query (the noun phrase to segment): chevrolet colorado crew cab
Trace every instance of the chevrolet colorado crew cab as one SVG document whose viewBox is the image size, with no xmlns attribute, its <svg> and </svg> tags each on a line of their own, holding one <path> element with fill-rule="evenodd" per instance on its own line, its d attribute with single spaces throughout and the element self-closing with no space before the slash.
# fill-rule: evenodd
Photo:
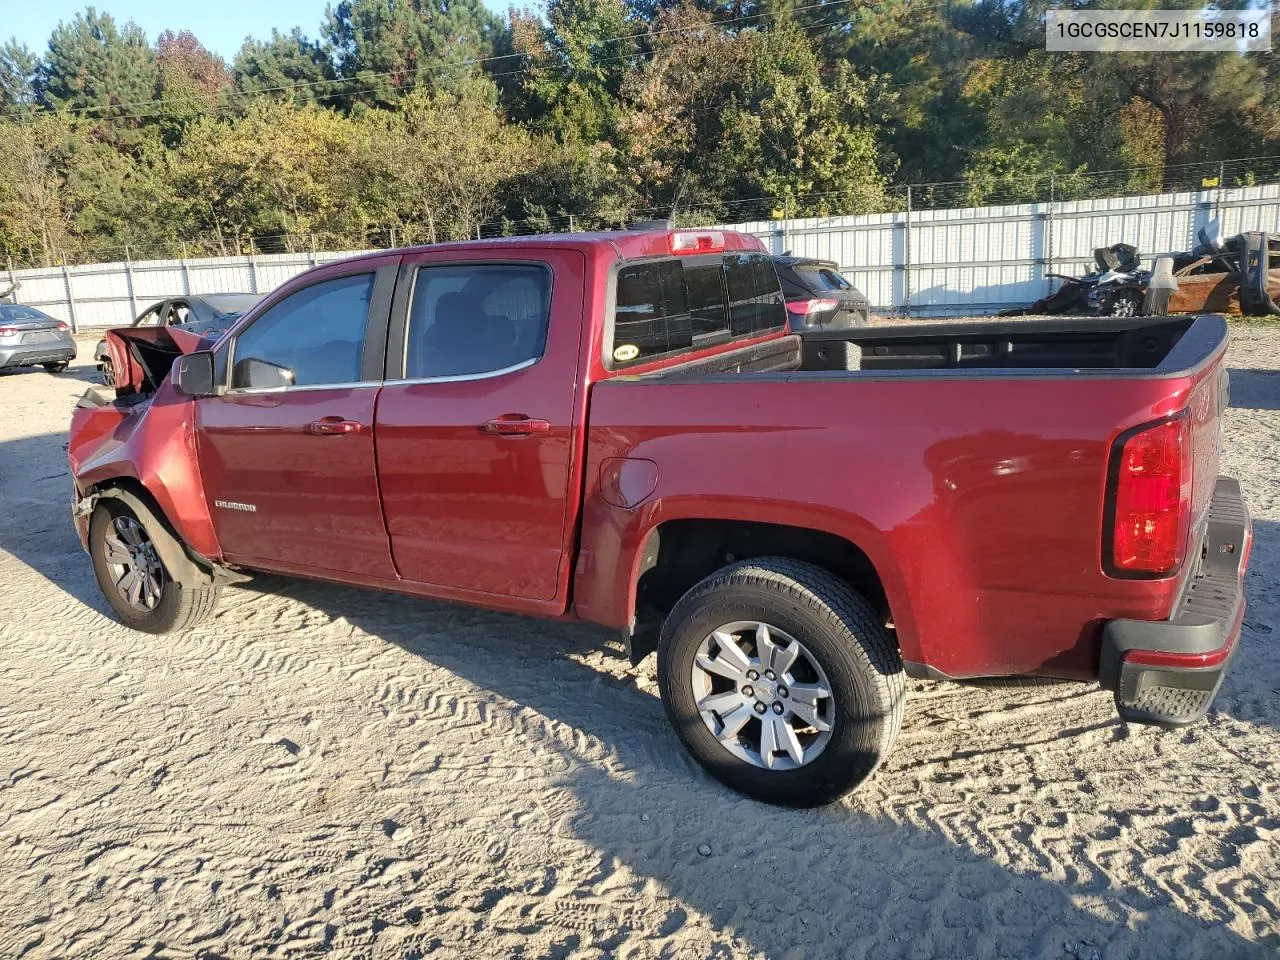
<svg viewBox="0 0 1280 960">
<path fill-rule="evenodd" d="M 790 332 L 779 277 L 759 240 L 736 232 L 643 230 L 479 241 L 376 253 L 314 268 L 276 289 L 213 344 L 173 328 L 115 330 L 107 337 L 117 373 L 114 398 L 90 391 L 75 410 L 69 441 L 76 525 L 111 608 L 131 628 L 160 633 L 187 628 L 213 612 L 221 585 L 263 570 L 616 628 L 635 662 L 655 650 L 662 701 L 680 740 L 712 775 L 757 799 L 794 806 L 827 803 L 866 779 L 886 757 L 902 722 L 907 678 L 1056 678 L 1101 683 L 1127 721 L 1179 726 L 1204 716 L 1240 639 L 1251 524 L 1236 481 L 1218 475 L 1220 419 L 1229 399 L 1222 317 L 1010 321 Z"/>
</svg>

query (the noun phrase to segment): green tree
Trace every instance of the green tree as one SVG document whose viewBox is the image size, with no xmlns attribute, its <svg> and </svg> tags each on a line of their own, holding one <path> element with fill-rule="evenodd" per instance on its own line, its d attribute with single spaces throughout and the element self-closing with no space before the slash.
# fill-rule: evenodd
<svg viewBox="0 0 1280 960">
<path fill-rule="evenodd" d="M 35 81 L 40 60 L 25 46 L 12 38 L 0 47 L 0 114 L 12 115 L 32 106 L 36 95 Z"/>
<path fill-rule="evenodd" d="M 497 91 L 489 80 L 477 78 L 446 91 L 415 90 L 402 97 L 399 112 L 371 111 L 361 119 L 371 128 L 369 169 L 374 173 L 379 219 L 396 229 L 404 243 L 433 242 L 475 236 L 476 227 L 501 213 L 503 187 L 532 164 L 534 157 L 530 136 L 521 128 L 504 122 L 497 106 Z"/>
<path fill-rule="evenodd" d="M 493 54 L 495 38 L 501 29 L 501 22 L 483 6 L 482 0 L 344 0 L 328 10 L 325 35 L 335 57 L 339 76 L 348 82 L 346 89 L 349 102 L 380 106 L 394 105 L 407 92 L 422 86 L 429 90 L 444 89 L 475 72 L 474 62 Z"/>
<path fill-rule="evenodd" d="M 70 24 L 60 23 L 51 36 L 46 55 L 39 69 L 37 88 L 46 106 L 92 111 L 98 117 L 127 116 L 142 109 L 138 106 L 154 99 L 158 76 L 155 57 L 142 31 L 131 22 L 121 30 L 110 15 L 89 7 L 82 13 L 78 13 Z"/>
<path fill-rule="evenodd" d="M 1198 170 L 1188 180 L 1176 166 L 1267 151 L 1280 127 L 1280 106 L 1268 92 L 1267 78 L 1273 59 L 1256 55 L 1144 53 L 1047 54 L 1043 49 L 1043 1 L 1029 3 L 980 5 L 957 18 L 994 57 L 981 68 L 998 81 L 970 102 L 970 109 L 983 118 L 985 157 L 974 157 L 981 164 L 995 148 L 1019 164 L 1038 156 L 1031 167 L 1042 170 L 1107 170 L 1153 163 L 1154 169 L 1136 174 L 1095 178 L 1090 189 L 1103 193 L 1174 186 L 1199 185 Z M 1137 6 L 1155 8 L 1200 6 L 1187 0 L 1138 0 Z M 1223 8 L 1245 7 L 1243 0 L 1225 0 Z M 1122 6 L 1115 0 L 1101 0 L 1100 8 Z M 1125 0 L 1124 8 L 1134 8 L 1134 0 Z"/>
<path fill-rule="evenodd" d="M 838 69 L 830 80 L 824 81 L 819 60 L 808 38 L 795 26 L 783 25 L 769 31 L 749 31 L 740 37 L 742 71 L 722 116 L 724 135 L 712 165 L 721 168 L 720 179 L 738 196 L 764 195 L 788 201 L 791 209 L 804 214 L 857 213 L 885 209 L 884 177 L 878 167 L 879 149 L 874 130 L 866 123 L 867 87 L 846 65 Z"/>
<path fill-rule="evenodd" d="M 733 35 L 716 28 L 709 13 L 688 5 L 663 12 L 651 33 L 652 57 L 625 87 L 626 114 L 620 123 L 629 168 L 636 172 L 636 192 L 657 209 L 703 207 L 714 219 L 739 213 L 732 201 L 764 197 L 790 201 L 793 210 L 814 212 L 876 210 L 884 208 L 882 158 L 868 114 L 867 86 L 845 65 L 824 79 L 821 62 L 812 41 L 794 24 L 783 23 L 770 30 L 749 29 Z"/>
<path fill-rule="evenodd" d="M 619 99 L 624 83 L 637 64 L 640 28 L 628 18 L 628 8 L 624 0 L 549 0 L 545 23 L 527 14 L 512 21 L 516 50 L 525 55 L 523 84 L 517 108 L 518 114 L 531 122 L 535 128 L 567 138 L 591 142 L 611 139 L 615 133 Z"/>
<path fill-rule="evenodd" d="M 190 31 L 175 34 L 166 30 L 158 38 L 156 48 L 158 73 L 156 114 L 165 131 L 167 142 L 173 145 L 180 139 L 182 129 L 196 117 L 215 110 L 226 103 L 231 90 L 232 74 L 224 60 L 205 48 Z"/>
<path fill-rule="evenodd" d="M 722 116 L 740 74 L 742 47 L 734 37 L 714 26 L 711 14 L 689 2 L 662 12 L 652 25 L 649 37 L 650 57 L 627 79 L 622 92 L 622 113 L 618 121 L 622 166 L 632 174 L 632 188 L 639 206 L 669 208 L 679 195 L 686 205 L 714 204 L 724 198 L 722 185 L 711 176 L 706 159 L 716 148 L 723 134 Z"/>
<path fill-rule="evenodd" d="M 305 249 L 316 234 L 324 244 L 343 248 L 364 243 L 367 224 L 362 188 L 367 179 L 362 164 L 369 152 L 362 142 L 363 131 L 355 122 L 330 110 L 263 99 L 254 101 L 243 118 L 200 118 L 186 130 L 174 161 L 172 184 L 185 205 L 184 223 L 192 225 L 191 241 L 221 255 L 247 251 L 251 238 L 258 246 L 289 250 Z"/>
<path fill-rule="evenodd" d="M 268 41 L 247 40 L 235 58 L 233 69 L 236 88 L 245 94 L 253 96 L 267 94 L 301 103 L 314 102 L 329 102 L 336 88 L 333 82 L 337 75 L 328 53 L 320 43 L 309 39 L 296 26 L 289 34 L 282 34 L 273 29 L 271 37 Z"/>
<path fill-rule="evenodd" d="M 165 257 L 178 248 L 186 213 L 176 194 L 170 171 L 172 156 L 159 126 L 150 126 L 139 132 L 124 151 L 102 136 L 97 122 L 74 118 L 67 139 L 63 199 L 72 228 L 79 239 L 77 249 L 80 256 L 90 260 L 119 260 L 127 253 L 136 259 Z"/>
<path fill-rule="evenodd" d="M 22 265 L 51 265 L 66 259 L 76 243 L 65 198 L 62 160 L 69 134 L 69 122 L 62 116 L 43 113 L 29 119 L 0 121 L 0 242 L 6 255 Z"/>
<path fill-rule="evenodd" d="M 908 0 L 872 0 L 854 5 L 835 4 L 797 11 L 798 22 L 819 46 L 824 75 L 830 75 L 838 64 L 847 64 L 862 79 L 875 82 L 867 89 L 867 115 L 878 129 L 884 169 L 896 166 L 899 177 L 910 181 L 954 179 L 962 172 L 968 152 L 983 141 L 983 117 L 968 106 L 962 95 L 968 61 L 983 53 L 983 47 L 959 21 L 965 4 L 917 4 Z"/>
</svg>

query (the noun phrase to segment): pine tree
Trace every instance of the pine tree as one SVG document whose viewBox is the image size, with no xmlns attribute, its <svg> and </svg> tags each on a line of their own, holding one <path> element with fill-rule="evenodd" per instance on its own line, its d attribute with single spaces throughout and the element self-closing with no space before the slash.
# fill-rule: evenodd
<svg viewBox="0 0 1280 960">
<path fill-rule="evenodd" d="M 300 103 L 319 101 L 328 102 L 339 87 L 334 83 L 336 72 L 328 54 L 319 42 L 308 39 L 296 26 L 289 34 L 282 34 L 274 29 L 268 41 L 247 40 L 235 58 L 233 68 L 236 88 L 246 95 L 268 94 L 280 98 L 288 98 Z"/>
<path fill-rule="evenodd" d="M 119 29 L 112 17 L 89 6 L 84 13 L 78 13 L 70 24 L 60 23 L 50 38 L 47 52 L 38 72 L 38 90 L 44 105 L 89 111 L 99 118 L 129 116 L 155 97 L 158 76 L 155 58 L 143 32 L 132 22 Z"/>
<path fill-rule="evenodd" d="M 25 46 L 13 38 L 0 47 L 0 113 L 8 115 L 15 114 L 33 105 L 35 98 L 35 80 L 40 60 Z"/>
<path fill-rule="evenodd" d="M 484 8 L 481 0 L 344 0 L 329 10 L 324 33 L 334 54 L 339 77 L 346 80 L 347 102 L 383 106 L 395 105 L 406 92 L 421 87 L 431 90 L 446 89 L 475 72 L 475 62 L 491 56 L 502 23 Z"/>
</svg>

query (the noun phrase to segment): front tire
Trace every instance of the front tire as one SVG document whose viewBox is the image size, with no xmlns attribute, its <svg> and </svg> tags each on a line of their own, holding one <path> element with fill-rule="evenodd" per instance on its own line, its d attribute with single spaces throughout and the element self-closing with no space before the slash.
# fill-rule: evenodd
<svg viewBox="0 0 1280 960">
<path fill-rule="evenodd" d="M 828 804 L 866 780 L 888 755 L 902 722 L 906 678 L 895 642 L 870 604 L 843 582 L 818 566 L 783 558 L 761 558 L 729 566 L 696 584 L 676 605 L 664 625 L 658 651 L 658 681 L 667 714 L 685 746 L 709 773 L 730 787 L 764 802 L 801 808 Z"/>
<path fill-rule="evenodd" d="M 132 629 L 147 633 L 164 634 L 183 630 L 208 617 L 216 607 L 219 591 L 218 584 L 186 584 L 175 581 L 164 566 L 143 526 L 129 508 L 117 500 L 107 499 L 97 506 L 91 519 L 89 540 L 91 558 L 98 585 L 118 618 Z"/>
</svg>

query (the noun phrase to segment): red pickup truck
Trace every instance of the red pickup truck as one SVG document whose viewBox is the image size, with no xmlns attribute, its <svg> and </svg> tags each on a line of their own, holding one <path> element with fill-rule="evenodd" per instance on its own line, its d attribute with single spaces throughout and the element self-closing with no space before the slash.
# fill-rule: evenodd
<svg viewBox="0 0 1280 960">
<path fill-rule="evenodd" d="M 804 806 L 828 802 L 867 778 L 888 753 L 902 721 L 906 678 L 1059 678 L 1102 683 L 1126 720 L 1176 726 L 1205 715 L 1239 641 L 1251 526 L 1237 483 L 1218 475 L 1220 418 L 1228 400 L 1226 324 L 1220 316 L 920 325 L 789 334 L 780 282 L 759 240 L 729 231 L 648 231 L 481 241 L 378 253 L 326 265 L 295 278 L 264 299 L 211 347 L 172 329 L 112 331 L 116 397 L 88 392 L 73 416 L 69 446 L 76 523 L 105 596 L 126 625 L 153 633 L 184 629 L 213 612 L 220 585 L 263 570 L 605 625 L 622 631 L 634 662 L 656 650 L 662 700 L 680 739 L 712 775 L 765 801 Z"/>
</svg>

